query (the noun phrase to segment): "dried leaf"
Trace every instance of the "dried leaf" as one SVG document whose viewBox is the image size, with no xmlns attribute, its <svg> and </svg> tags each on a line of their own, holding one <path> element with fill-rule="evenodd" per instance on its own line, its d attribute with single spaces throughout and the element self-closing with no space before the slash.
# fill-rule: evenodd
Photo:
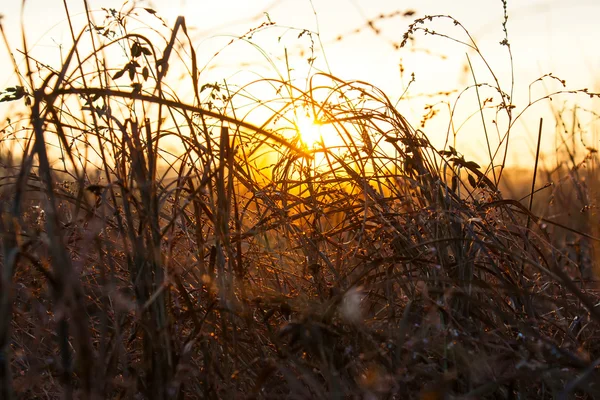
<svg viewBox="0 0 600 400">
<path fill-rule="evenodd" d="M 134 59 L 135 58 L 139 57 L 142 53 L 141 47 L 138 43 L 134 43 L 131 48 L 131 55 Z"/>
<path fill-rule="evenodd" d="M 469 169 L 473 170 L 474 169 L 479 169 L 481 168 L 480 165 L 475 162 L 471 161 L 468 161 L 464 163 L 464 166 Z"/>
<path fill-rule="evenodd" d="M 470 184 L 473 188 L 476 188 L 477 186 L 477 182 L 475 178 L 470 174 L 468 174 L 468 180 Z"/>
<path fill-rule="evenodd" d="M 124 68 L 123 70 L 121 70 L 114 74 L 112 78 L 114 80 L 116 80 L 123 76 L 126 71 L 125 70 Z"/>
</svg>

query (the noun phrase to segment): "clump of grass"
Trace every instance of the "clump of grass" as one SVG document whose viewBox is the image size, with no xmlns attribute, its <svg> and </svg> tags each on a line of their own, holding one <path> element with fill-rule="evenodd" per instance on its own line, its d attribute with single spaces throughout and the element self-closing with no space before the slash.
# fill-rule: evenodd
<svg viewBox="0 0 600 400">
<path fill-rule="evenodd" d="M 41 70 L 42 81 L 35 81 L 31 59 L 26 63 L 29 82 L 9 91 L 10 100 L 27 99 L 27 113 L 3 129 L 1 213 L 2 265 L 0 331 L 0 395 L 5 399 L 42 397 L 249 398 L 442 397 L 488 398 L 596 396 L 598 295 L 574 282 L 577 272 L 565 259 L 549 223 L 567 229 L 569 225 L 540 217 L 519 201 L 504 197 L 499 188 L 504 162 L 494 163 L 496 150 L 489 146 L 490 168 L 482 168 L 452 147 L 436 150 L 421 131 L 413 129 L 382 91 L 364 82 L 348 82 L 326 73 L 314 73 L 305 89 L 296 86 L 290 77 L 262 78 L 243 87 L 203 83 L 183 17 L 178 19 L 170 34 L 157 39 L 158 31 L 128 31 L 129 15 L 111 9 L 102 28 L 92 23 L 79 36 L 73 31 L 73 46 L 59 70 Z M 336 144 L 307 146 L 297 133 L 297 116 L 305 113 L 336 136 Z M 188 67 L 189 98 L 172 88 L 168 72 L 180 64 Z M 510 116 L 514 107 L 497 80 L 491 87 L 503 96 L 500 108 Z M 573 229 L 575 236 L 596 242 L 594 234 Z M 117 66 L 111 60 L 121 51 L 128 59 Z M 272 97 L 254 97 L 256 85 Z M 508 148 L 511 118 L 502 144 Z M 582 184 L 571 165 L 572 183 Z M 93 51 L 84 53 L 82 42 L 88 41 Z"/>
</svg>

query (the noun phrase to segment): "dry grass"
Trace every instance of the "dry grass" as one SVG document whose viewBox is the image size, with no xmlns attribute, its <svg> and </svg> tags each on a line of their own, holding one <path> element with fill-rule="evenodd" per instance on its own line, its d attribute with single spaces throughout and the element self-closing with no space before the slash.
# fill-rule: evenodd
<svg viewBox="0 0 600 400">
<path fill-rule="evenodd" d="M 581 160 L 570 146 L 571 161 L 545 175 L 555 184 L 535 194 L 536 202 L 513 200 L 497 188 L 503 182 L 504 158 L 517 114 L 499 82 L 473 84 L 471 91 L 491 87 L 502 96 L 498 107 L 510 120 L 499 147 L 489 147 L 490 167 L 486 169 L 464 158 L 454 147 L 438 152 L 422 132 L 414 130 L 381 91 L 364 82 L 346 82 L 328 74 L 316 73 L 303 90 L 284 77 L 265 78 L 241 88 L 198 82 L 199 74 L 183 17 L 162 42 L 127 29 L 128 15 L 110 11 L 103 28 L 81 32 L 59 71 L 34 71 L 33 59 L 21 75 L 26 81 L 5 94 L 3 100 L 26 101 L 26 113 L 13 116 L 2 132 L 0 192 L 2 267 L 0 325 L 0 398 L 426 398 L 594 398 L 600 395 L 598 383 L 600 309 L 593 282 L 597 239 L 593 192 L 596 180 L 593 167 L 584 183 L 582 165 L 594 165 L 597 156 L 590 149 Z M 340 146 L 306 148 L 294 132 L 294 113 L 307 113 L 338 133 Z M 169 87 L 166 71 L 177 63 L 188 66 L 189 103 Z M 576 221 L 552 217 L 551 207 L 574 209 L 573 192 L 587 211 Z M 258 99 L 251 95 L 254 85 L 269 87 L 274 96 Z M 257 110 L 270 110 L 262 125 L 249 123 Z M 114 51 L 126 53 L 128 62 L 113 66 Z M 418 20 L 407 34 L 407 40 L 424 23 L 444 16 Z M 82 42 L 87 40 L 94 50 L 84 54 Z M 473 41 L 464 43 L 481 56 Z"/>
</svg>

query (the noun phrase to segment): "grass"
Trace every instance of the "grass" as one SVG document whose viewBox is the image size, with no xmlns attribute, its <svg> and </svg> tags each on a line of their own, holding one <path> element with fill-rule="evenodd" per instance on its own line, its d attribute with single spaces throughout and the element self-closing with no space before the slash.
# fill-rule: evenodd
<svg viewBox="0 0 600 400">
<path fill-rule="evenodd" d="M 436 150 L 422 131 L 413 129 L 382 91 L 364 82 L 346 82 L 328 73 L 314 72 L 304 90 L 282 72 L 238 87 L 200 82 L 195 52 L 182 17 L 160 41 L 152 29 L 142 34 L 126 25 L 135 16 L 109 9 L 102 28 L 92 23 L 79 35 L 72 29 L 74 44 L 57 71 L 26 57 L 25 71 L 14 65 L 23 82 L 5 91 L 1 101 L 25 101 L 25 113 L 14 112 L 2 131 L 0 210 L 2 265 L 0 325 L 0 398 L 466 398 L 594 398 L 600 395 L 598 382 L 600 309 L 594 270 L 598 237 L 594 195 L 596 151 L 569 142 L 579 134 L 576 115 L 561 148 L 568 157 L 554 170 L 540 168 L 537 187 L 528 180 L 509 192 L 510 171 L 504 165 L 515 123 L 531 105 L 564 93 L 551 93 L 519 110 L 511 103 L 513 87 L 505 92 L 488 64 L 493 83 L 475 83 L 464 91 L 495 91 L 502 99 L 495 106 L 479 100 L 479 113 L 486 128 L 490 107 L 506 114 L 508 121 L 496 148 L 488 141 L 489 167 L 467 160 L 454 146 Z M 335 146 L 303 145 L 294 125 L 296 114 L 305 112 L 339 137 Z M 169 79 L 178 64 L 187 67 L 190 96 L 184 98 Z M 417 19 L 406 34 L 407 42 L 430 22 L 451 17 L 437 16 Z M 460 41 L 485 62 L 473 39 Z M 565 110 L 556 110 L 556 121 L 568 121 Z M 505 14 L 503 45 L 510 49 Z M 127 61 L 115 66 L 118 53 L 126 55 Z M 271 20 L 248 34 L 271 28 Z M 273 96 L 256 97 L 254 87 Z M 568 95 L 595 94 L 564 89 Z"/>
</svg>

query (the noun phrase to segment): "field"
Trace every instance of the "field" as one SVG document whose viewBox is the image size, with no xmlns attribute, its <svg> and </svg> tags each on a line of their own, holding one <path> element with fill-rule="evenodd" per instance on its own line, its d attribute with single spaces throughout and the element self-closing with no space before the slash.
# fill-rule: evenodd
<svg viewBox="0 0 600 400">
<path fill-rule="evenodd" d="M 286 59 L 286 69 L 239 84 L 204 82 L 184 16 L 168 27 L 154 9 L 135 8 L 129 11 L 106 9 L 103 23 L 91 21 L 83 31 L 71 30 L 74 45 L 63 53 L 60 69 L 28 56 L 28 48 L 3 38 L 12 55 L 18 46 L 26 62 L 13 61 L 17 83 L 1 91 L 0 104 L 8 115 L 0 124 L 0 307 L 0 399 L 164 399 L 195 398 L 296 399 L 600 399 L 600 287 L 597 149 L 583 141 L 581 118 L 597 122 L 597 114 L 581 107 L 562 108 L 550 100 L 563 96 L 600 98 L 589 89 L 570 89 L 562 79 L 548 73 L 538 79 L 561 86 L 521 106 L 512 104 L 513 88 L 495 75 L 467 28 L 450 16 L 402 15 L 414 19 L 399 46 L 408 48 L 415 37 L 431 35 L 463 45 L 491 78 L 464 88 L 476 100 L 473 118 L 482 121 L 486 163 L 473 160 L 454 144 L 450 127 L 445 147 L 432 145 L 424 126 L 437 117 L 434 106 L 422 121 L 408 121 L 384 92 L 368 82 L 343 80 L 332 73 L 311 69 L 304 84 L 290 77 L 295 67 Z M 516 123 L 542 102 L 551 109 L 553 120 L 539 118 L 535 164 L 521 171 L 506 164 Z M 538 145 L 553 128 L 557 146 L 554 163 L 542 163 Z M 267 14 L 263 22 L 231 42 L 251 42 L 253 35 L 276 27 Z M 437 23 L 449 23 L 463 32 L 461 37 L 435 31 Z M 502 47 L 511 55 L 505 1 Z M 317 33 L 301 29 L 293 34 L 318 44 Z M 142 29 L 130 28 L 141 20 L 151 22 Z M 455 93 L 442 95 L 457 102 Z M 316 57 L 307 55 L 310 68 Z"/>
</svg>

